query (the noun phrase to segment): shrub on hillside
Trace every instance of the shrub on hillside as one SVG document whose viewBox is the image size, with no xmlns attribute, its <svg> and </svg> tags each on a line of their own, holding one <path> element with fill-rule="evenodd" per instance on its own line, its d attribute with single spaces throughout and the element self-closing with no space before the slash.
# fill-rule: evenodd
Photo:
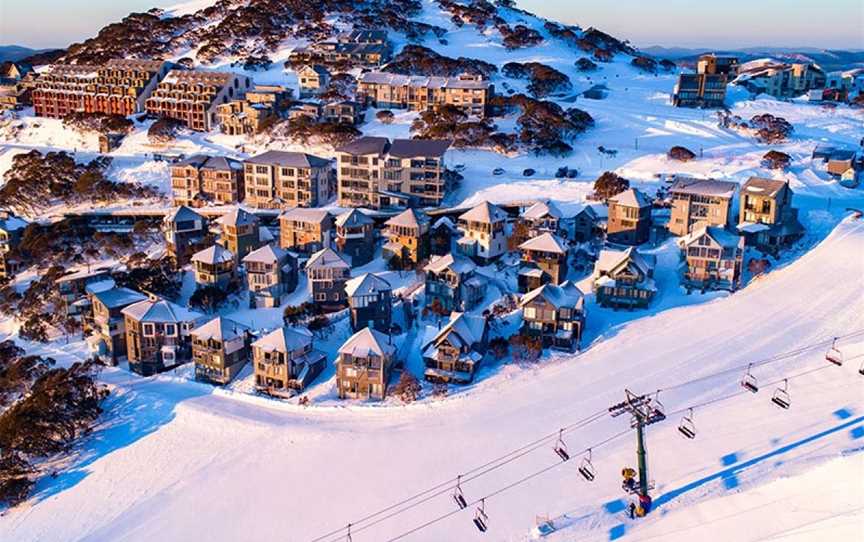
<svg viewBox="0 0 864 542">
<path fill-rule="evenodd" d="M 578 71 L 583 72 L 591 72 L 597 70 L 598 65 L 587 58 L 583 57 L 576 61 L 575 65 Z"/>
<path fill-rule="evenodd" d="M 536 62 L 519 63 L 514 61 L 503 65 L 502 72 L 505 76 L 517 79 L 525 79 L 530 80 L 527 88 L 530 93 L 536 97 L 543 97 L 553 94 L 565 92 L 572 90 L 572 85 L 568 77 L 563 73 L 549 66 Z"/>
<path fill-rule="evenodd" d="M 751 118 L 750 125 L 751 129 L 755 130 L 755 134 L 758 141 L 768 144 L 779 142 L 786 140 L 794 130 L 794 127 L 784 118 L 765 113 L 766 114 L 757 115 Z"/>
<path fill-rule="evenodd" d="M 784 170 L 788 168 L 791 163 L 791 156 L 785 153 L 779 151 L 771 150 L 764 155 L 762 159 L 762 166 L 771 169 L 779 169 Z"/>
<path fill-rule="evenodd" d="M 610 171 L 607 171 L 600 175 L 594 184 L 594 194 L 597 199 L 604 201 L 630 188 L 630 184 L 628 180 Z"/>
<path fill-rule="evenodd" d="M 422 387 L 417 379 L 411 372 L 406 369 L 403 369 L 398 382 L 393 390 L 393 394 L 399 398 L 403 403 L 410 403 L 416 401 L 422 391 Z"/>
<path fill-rule="evenodd" d="M 376 119 L 383 124 L 392 124 L 395 117 L 394 113 L 390 110 L 381 110 L 376 113 Z"/>
<path fill-rule="evenodd" d="M 685 147 L 681 146 L 674 146 L 667 152 L 667 157 L 671 160 L 686 162 L 695 158 L 696 154 Z"/>
</svg>

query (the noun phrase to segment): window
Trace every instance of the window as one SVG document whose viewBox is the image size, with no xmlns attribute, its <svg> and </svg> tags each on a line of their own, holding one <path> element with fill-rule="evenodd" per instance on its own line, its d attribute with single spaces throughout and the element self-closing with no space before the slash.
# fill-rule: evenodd
<svg viewBox="0 0 864 542">
<path fill-rule="evenodd" d="M 176 325 L 174 324 L 165 324 L 164 329 L 164 334 L 167 336 L 176 336 Z"/>
<path fill-rule="evenodd" d="M 526 307 L 523 312 L 524 313 L 524 317 L 530 319 L 535 319 L 536 317 L 536 309 L 533 307 Z"/>
<path fill-rule="evenodd" d="M 144 336 L 148 336 L 149 337 L 154 335 L 154 328 L 153 324 L 144 324 L 143 327 L 143 332 Z"/>
</svg>

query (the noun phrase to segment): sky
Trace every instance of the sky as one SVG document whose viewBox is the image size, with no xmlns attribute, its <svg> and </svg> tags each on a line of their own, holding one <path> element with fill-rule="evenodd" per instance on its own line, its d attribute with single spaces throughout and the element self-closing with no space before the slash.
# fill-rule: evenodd
<svg viewBox="0 0 864 542">
<path fill-rule="evenodd" d="M 593 26 L 641 47 L 654 45 L 717 48 L 734 48 L 756 46 L 773 46 L 864 49 L 864 0 L 725 0 L 721 2 L 701 3 L 690 0 L 625 0 L 584 2 L 577 0 L 516 0 L 519 6 L 544 17 L 586 27 Z M 151 7 L 176 5 L 180 0 L 0 0 L 0 45 L 22 45 L 37 48 L 63 47 L 92 36 L 107 23 L 117 21 L 131 11 L 145 11 Z"/>
</svg>

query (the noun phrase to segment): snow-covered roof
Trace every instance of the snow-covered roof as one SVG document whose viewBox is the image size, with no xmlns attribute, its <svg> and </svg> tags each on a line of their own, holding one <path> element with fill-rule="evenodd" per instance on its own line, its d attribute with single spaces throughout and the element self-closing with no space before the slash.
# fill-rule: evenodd
<svg viewBox="0 0 864 542">
<path fill-rule="evenodd" d="M 506 212 L 496 205 L 487 201 L 483 201 L 468 211 L 459 216 L 459 220 L 471 221 L 472 222 L 490 223 L 506 220 L 507 216 Z"/>
<path fill-rule="evenodd" d="M 737 225 L 737 229 L 742 232 L 747 233 L 753 234 L 769 230 L 770 226 L 766 224 L 761 223 L 747 222 L 742 222 Z"/>
<path fill-rule="evenodd" d="M 428 223 L 428 219 L 426 215 L 412 208 L 410 208 L 384 222 L 386 226 L 420 227 L 423 224 Z"/>
<path fill-rule="evenodd" d="M 249 225 L 257 223 L 259 221 L 257 216 L 242 208 L 243 207 L 238 207 L 221 216 L 217 221 L 218 224 L 225 226 L 234 226 L 236 227 Z"/>
<path fill-rule="evenodd" d="M 625 264 L 631 260 L 643 273 L 647 275 L 649 271 L 653 269 L 655 265 L 655 261 L 654 257 L 643 254 L 637 251 L 634 246 L 623 251 L 613 250 L 602 250 L 599 255 L 595 265 L 595 271 L 598 273 L 607 273 L 611 272 Z"/>
<path fill-rule="evenodd" d="M 191 257 L 191 261 L 204 264 L 214 265 L 233 261 L 234 256 L 232 252 L 217 244 L 211 246 L 196 253 Z"/>
<path fill-rule="evenodd" d="M 640 208 L 649 207 L 652 205 L 651 200 L 643 193 L 637 189 L 631 188 L 611 197 L 607 200 L 611 203 L 613 202 L 626 207 L 636 207 Z"/>
<path fill-rule="evenodd" d="M 745 192 L 755 194 L 762 196 L 774 197 L 787 185 L 786 181 L 777 180 L 757 177 L 750 177 L 741 188 L 742 192 Z"/>
<path fill-rule="evenodd" d="M 373 220 L 364 213 L 355 208 L 354 208 L 337 216 L 335 222 L 336 226 L 343 227 L 354 227 L 373 223 Z"/>
<path fill-rule="evenodd" d="M 291 220 L 292 221 L 314 223 L 319 224 L 325 221 L 330 215 L 326 209 L 316 208 L 312 208 L 294 207 L 283 212 L 279 219 Z"/>
<path fill-rule="evenodd" d="M 452 253 L 442 256 L 436 256 L 424 267 L 424 271 L 436 273 L 439 273 L 449 269 L 460 275 L 472 272 L 476 269 L 476 265 L 469 259 L 463 256 L 453 255 Z"/>
<path fill-rule="evenodd" d="M 382 155 L 387 152 L 390 146 L 389 140 L 385 137 L 363 136 L 337 148 L 336 151 L 353 155 L 366 155 L 375 154 Z"/>
<path fill-rule="evenodd" d="M 328 247 L 321 250 L 311 255 L 306 265 L 306 269 L 321 268 L 331 268 L 338 267 L 350 269 L 350 265 L 337 253 Z"/>
<path fill-rule="evenodd" d="M 383 357 L 391 356 L 395 353 L 396 348 L 392 341 L 391 337 L 373 329 L 367 327 L 359 331 L 350 337 L 338 350 L 338 354 L 348 354 L 354 357 L 363 358 L 369 357 L 370 353 Z"/>
<path fill-rule="evenodd" d="M 381 277 L 371 273 L 366 273 L 358 277 L 353 278 L 347 281 L 345 287 L 346 294 L 350 297 L 356 296 L 371 295 L 381 291 L 392 290 L 390 283 Z"/>
<path fill-rule="evenodd" d="M 242 164 L 240 161 L 222 156 L 213 156 L 201 154 L 196 154 L 177 162 L 174 166 L 190 166 L 199 169 L 208 169 L 221 171 L 242 170 Z"/>
<path fill-rule="evenodd" d="M 289 352 L 303 349 L 309 346 L 312 341 L 312 334 L 306 328 L 298 327 L 287 327 L 283 326 L 274 330 L 252 343 L 251 347 L 270 352 L 276 351 L 281 352 Z"/>
<path fill-rule="evenodd" d="M 115 287 L 107 289 L 93 292 L 93 296 L 109 309 L 113 309 L 119 307 L 129 305 L 147 299 L 146 295 L 130 289 L 122 287 Z"/>
<path fill-rule="evenodd" d="M 524 219 L 535 220 L 549 216 L 555 218 L 562 218 L 563 214 L 559 208 L 552 201 L 538 201 L 524 211 L 522 215 Z"/>
<path fill-rule="evenodd" d="M 182 222 L 198 220 L 204 221 L 204 217 L 187 206 L 180 206 L 173 209 L 166 215 L 164 220 L 168 223 L 175 222 Z"/>
<path fill-rule="evenodd" d="M 388 154 L 398 158 L 429 157 L 439 157 L 443 156 L 452 143 L 448 140 L 407 139 L 395 139 L 390 148 Z"/>
<path fill-rule="evenodd" d="M 431 229 L 436 229 L 442 226 L 446 227 L 452 231 L 456 231 L 457 228 L 450 218 L 446 216 L 442 216 L 434 222 Z"/>
<path fill-rule="evenodd" d="M 519 246 L 519 250 L 529 250 L 543 252 L 547 252 L 559 254 L 567 254 L 567 245 L 564 240 L 557 236 L 547 232 L 524 242 Z"/>
<path fill-rule="evenodd" d="M 172 323 L 193 322 L 204 316 L 202 314 L 164 299 L 147 299 L 131 305 L 122 310 L 123 314 L 130 317 L 139 322 L 158 323 Z"/>
<path fill-rule="evenodd" d="M 491 83 L 480 78 L 473 78 L 410 75 L 405 75 L 382 72 L 369 72 L 361 74 L 358 78 L 358 83 L 384 84 L 394 86 L 404 86 L 416 88 L 448 88 L 471 89 L 485 89 L 489 87 Z"/>
<path fill-rule="evenodd" d="M 271 150 L 247 159 L 245 163 L 285 167 L 304 168 L 315 168 L 326 167 L 330 165 L 330 160 L 325 158 L 320 157 L 304 153 Z"/>
<path fill-rule="evenodd" d="M 3 231 L 10 232 L 19 230 L 24 228 L 30 223 L 23 219 L 13 215 L 7 214 L 4 218 L 0 218 L 0 227 Z"/>
<path fill-rule="evenodd" d="M 431 343 L 437 345 L 442 340 L 449 337 L 450 341 L 459 346 L 463 345 L 469 347 L 482 341 L 485 328 L 486 328 L 486 321 L 484 317 L 458 312 L 452 312 L 448 323 L 436 334 Z"/>
<path fill-rule="evenodd" d="M 743 241 L 742 237 L 734 233 L 723 228 L 712 226 L 703 225 L 696 228 L 690 233 L 682 238 L 680 242 L 683 247 L 695 242 L 705 234 L 721 246 L 727 248 L 733 248 L 738 246 Z"/>
<path fill-rule="evenodd" d="M 668 191 L 673 194 L 677 193 L 718 197 L 731 199 L 734 194 L 737 184 L 733 182 L 708 179 L 699 179 L 687 177 L 678 177 Z"/>
<path fill-rule="evenodd" d="M 584 296 L 581 290 L 571 281 L 565 281 L 561 285 L 547 284 L 533 290 L 525 294 L 520 301 L 520 305 L 524 306 L 539 297 L 543 298 L 558 309 L 567 307 L 582 310 L 584 302 Z"/>
<path fill-rule="evenodd" d="M 267 264 L 273 264 L 279 262 L 289 254 L 288 252 L 280 247 L 271 244 L 267 244 L 247 254 L 242 260 L 244 263 L 251 262 Z"/>
<path fill-rule="evenodd" d="M 228 341 L 241 336 L 250 329 L 248 326 L 221 316 L 217 316 L 206 323 L 192 330 L 190 334 L 199 340 L 205 341 L 209 340 Z"/>
</svg>

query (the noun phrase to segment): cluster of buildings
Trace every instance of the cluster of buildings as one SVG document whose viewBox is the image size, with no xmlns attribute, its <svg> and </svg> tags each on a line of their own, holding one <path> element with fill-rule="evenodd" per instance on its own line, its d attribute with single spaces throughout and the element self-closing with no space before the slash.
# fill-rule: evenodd
<svg viewBox="0 0 864 542">
<path fill-rule="evenodd" d="M 19 62 L 8 61 L 0 63 L 0 111 L 7 110 L 17 110 L 32 104 L 31 97 L 36 78 L 36 74 L 32 66 Z"/>
<path fill-rule="evenodd" d="M 737 58 L 728 56 L 720 56 L 713 54 L 699 56 L 696 73 L 681 73 L 672 95 L 672 102 L 675 107 L 723 108 L 725 100 L 727 84 L 737 73 L 739 67 Z"/>
<path fill-rule="evenodd" d="M 295 48 L 289 57 L 289 61 L 295 64 L 324 64 L 337 66 L 342 65 L 358 66 L 365 68 L 373 68 L 378 67 L 385 63 L 391 58 L 392 50 L 386 30 L 356 30 L 338 35 L 333 39 L 314 43 L 308 46 Z"/>
<path fill-rule="evenodd" d="M 856 188 L 864 177 L 864 156 L 854 149 L 840 148 L 824 145 L 817 145 L 812 154 L 813 161 L 822 164 L 826 172 L 844 186 L 850 188 Z"/>
<path fill-rule="evenodd" d="M 490 99 L 494 91 L 494 86 L 481 75 L 463 74 L 456 77 L 418 76 L 403 75 L 384 72 L 367 72 L 360 75 L 357 80 L 357 99 L 378 108 L 391 109 L 406 109 L 412 111 L 425 111 L 446 105 L 454 106 L 469 116 L 483 118 Z"/>
<path fill-rule="evenodd" d="M 745 88 L 754 94 L 766 94 L 781 99 L 798 97 L 806 94 L 815 89 L 822 89 L 826 88 L 827 78 L 825 72 L 817 65 L 813 63 L 786 63 L 769 59 L 750 62 L 741 66 L 735 79 L 734 83 Z"/>
</svg>

